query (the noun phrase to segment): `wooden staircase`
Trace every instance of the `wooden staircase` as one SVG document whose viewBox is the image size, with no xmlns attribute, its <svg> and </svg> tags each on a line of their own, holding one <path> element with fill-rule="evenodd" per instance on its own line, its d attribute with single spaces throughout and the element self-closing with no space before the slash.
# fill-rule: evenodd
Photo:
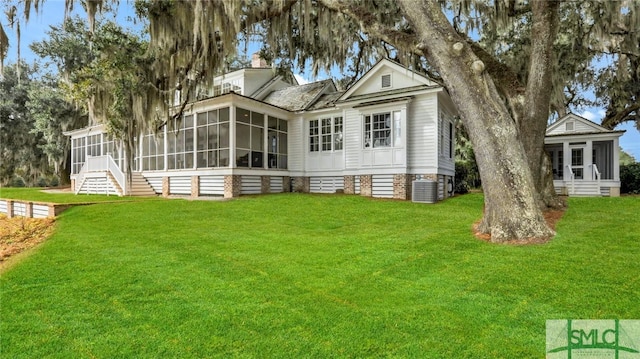
<svg viewBox="0 0 640 359">
<path fill-rule="evenodd" d="M 133 196 L 156 196 L 157 194 L 153 188 L 140 172 L 132 172 L 131 182 L 128 195 Z"/>
</svg>

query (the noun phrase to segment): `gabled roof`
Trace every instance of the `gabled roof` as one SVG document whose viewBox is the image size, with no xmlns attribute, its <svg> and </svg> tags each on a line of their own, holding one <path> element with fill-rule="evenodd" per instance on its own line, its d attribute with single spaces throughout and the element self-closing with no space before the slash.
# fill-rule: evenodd
<svg viewBox="0 0 640 359">
<path fill-rule="evenodd" d="M 578 135 L 583 134 L 593 134 L 624 133 L 624 131 L 609 130 L 581 116 L 571 113 L 569 113 L 552 124 L 547 127 L 546 134 L 548 136 Z"/>
<path fill-rule="evenodd" d="M 262 100 L 263 102 L 291 111 L 300 111 L 305 110 L 314 105 L 319 98 L 324 94 L 335 92 L 336 88 L 332 80 L 325 80 L 298 86 L 291 86 L 273 91 Z"/>
<path fill-rule="evenodd" d="M 424 75 L 409 69 L 395 62 L 385 58 L 381 60 L 377 63 L 340 97 L 338 101 L 343 102 L 357 100 L 360 96 L 373 97 L 381 95 L 385 95 L 400 94 L 406 92 L 441 87 Z M 378 80 L 384 74 L 392 74 L 392 82 L 389 88 L 382 88 Z"/>
</svg>

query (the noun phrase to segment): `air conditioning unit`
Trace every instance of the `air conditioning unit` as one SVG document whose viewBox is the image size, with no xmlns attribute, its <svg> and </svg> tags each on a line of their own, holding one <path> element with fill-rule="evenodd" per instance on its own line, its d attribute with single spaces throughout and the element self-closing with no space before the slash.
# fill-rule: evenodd
<svg viewBox="0 0 640 359">
<path fill-rule="evenodd" d="M 438 199 L 438 182 L 430 180 L 416 180 L 412 182 L 412 201 L 420 203 L 436 203 Z"/>
</svg>

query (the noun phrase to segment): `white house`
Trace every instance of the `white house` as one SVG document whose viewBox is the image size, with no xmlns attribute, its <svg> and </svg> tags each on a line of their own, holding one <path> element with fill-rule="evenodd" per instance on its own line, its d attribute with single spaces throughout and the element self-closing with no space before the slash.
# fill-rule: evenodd
<svg viewBox="0 0 640 359">
<path fill-rule="evenodd" d="M 138 142 L 132 183 L 127 185 L 123 149 L 107 135 L 102 125 L 68 132 L 72 142 L 72 182 L 76 193 L 148 194 L 234 197 L 244 194 L 268 193 L 292 191 L 359 194 L 364 196 L 411 199 L 413 180 L 431 180 L 431 187 L 437 187 L 437 199 L 444 199 L 452 193 L 454 172 L 454 119 L 457 113 L 445 89 L 427 78 L 385 58 L 375 65 L 347 91 L 337 91 L 333 81 L 327 80 L 301 85 L 289 83 L 258 61 L 252 67 L 216 77 L 212 91 L 197 93 L 197 99 L 188 105 L 181 121 L 171 131 L 167 126 L 159 133 L 142 136 Z"/>
<path fill-rule="evenodd" d="M 601 195 L 610 196 L 620 196 L 619 149 L 619 138 L 626 131 L 612 131 L 575 114 L 568 114 L 551 125 L 547 128 L 545 140 L 545 149 L 551 158 L 554 177 L 554 186 L 559 194 L 572 195 L 597 196 Z"/>
</svg>

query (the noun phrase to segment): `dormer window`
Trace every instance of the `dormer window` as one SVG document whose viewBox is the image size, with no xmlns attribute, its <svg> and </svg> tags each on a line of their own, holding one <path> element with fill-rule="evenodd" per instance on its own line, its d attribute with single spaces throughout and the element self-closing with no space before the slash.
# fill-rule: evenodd
<svg viewBox="0 0 640 359">
<path fill-rule="evenodd" d="M 572 121 L 568 121 L 570 122 L 566 122 L 565 126 L 565 130 L 568 131 L 574 131 L 574 122 Z"/>
<path fill-rule="evenodd" d="M 381 87 L 384 88 L 390 88 L 391 86 L 391 74 L 385 74 L 381 76 Z"/>
</svg>

